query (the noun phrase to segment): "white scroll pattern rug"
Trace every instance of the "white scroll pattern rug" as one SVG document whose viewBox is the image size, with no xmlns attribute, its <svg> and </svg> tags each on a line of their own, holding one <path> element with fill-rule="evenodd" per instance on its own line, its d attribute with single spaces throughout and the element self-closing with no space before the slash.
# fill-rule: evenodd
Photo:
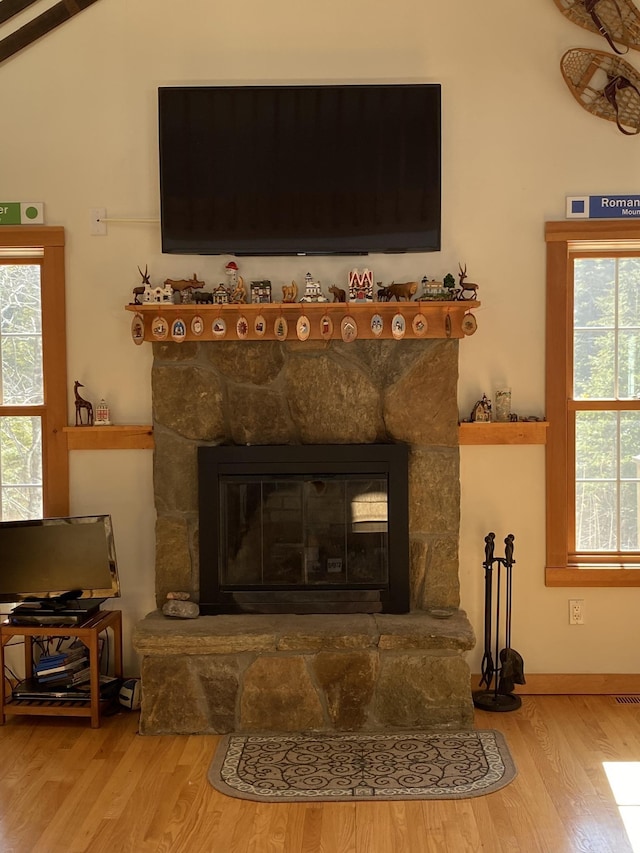
<svg viewBox="0 0 640 853">
<path fill-rule="evenodd" d="M 209 782 L 219 791 L 233 797 L 266 802 L 443 799 L 467 798 L 487 794 L 507 785 L 517 775 L 514 764 L 502 734 L 492 729 L 447 733 L 408 732 L 364 734 L 275 734 L 226 735 L 220 741 L 208 774 Z"/>
</svg>

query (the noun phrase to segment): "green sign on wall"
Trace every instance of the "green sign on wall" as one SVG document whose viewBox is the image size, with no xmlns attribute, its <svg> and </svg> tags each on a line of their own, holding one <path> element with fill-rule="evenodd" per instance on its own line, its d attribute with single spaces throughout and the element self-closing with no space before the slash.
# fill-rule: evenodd
<svg viewBox="0 0 640 853">
<path fill-rule="evenodd" d="M 44 203 L 27 202 L 0 202 L 0 225 L 11 225 L 44 224 Z"/>
</svg>

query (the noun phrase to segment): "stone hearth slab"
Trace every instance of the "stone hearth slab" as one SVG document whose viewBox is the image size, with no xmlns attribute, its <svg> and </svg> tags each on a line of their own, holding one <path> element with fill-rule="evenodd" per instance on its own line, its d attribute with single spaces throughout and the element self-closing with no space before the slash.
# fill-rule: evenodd
<svg viewBox="0 0 640 853">
<path fill-rule="evenodd" d="M 152 612 L 136 626 L 134 641 L 135 650 L 144 655 L 163 654 L 226 654 L 246 651 L 261 652 L 284 650 L 313 651 L 321 649 L 362 649 L 376 647 L 383 649 L 446 649 L 465 651 L 472 649 L 475 643 L 474 633 L 464 611 L 457 610 L 447 619 L 436 618 L 422 611 L 399 615 L 392 614 L 314 615 L 281 614 L 267 615 L 260 614 L 205 616 L 192 620 L 167 618 L 159 611 Z"/>
<path fill-rule="evenodd" d="M 475 636 L 464 611 L 455 611 L 448 619 L 438 619 L 423 611 L 406 614 L 302 615 L 295 614 L 206 616 L 195 620 L 170 619 L 156 611 L 137 624 L 133 646 L 142 656 L 142 709 L 140 731 L 145 734 L 247 731 L 334 731 L 421 727 L 428 730 L 471 729 L 473 714 L 469 669 L 463 655 L 475 645 Z"/>
</svg>

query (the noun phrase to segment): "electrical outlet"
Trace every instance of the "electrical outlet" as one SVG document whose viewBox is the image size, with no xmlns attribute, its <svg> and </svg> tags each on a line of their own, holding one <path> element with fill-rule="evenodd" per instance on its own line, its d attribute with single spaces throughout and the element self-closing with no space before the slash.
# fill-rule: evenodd
<svg viewBox="0 0 640 853">
<path fill-rule="evenodd" d="M 107 236 L 107 224 L 105 220 L 106 218 L 106 208 L 94 208 L 90 210 L 90 232 L 91 236 Z"/>
<path fill-rule="evenodd" d="M 581 625 L 585 623 L 584 604 L 584 600 L 580 599 L 569 599 L 569 625 Z"/>
</svg>

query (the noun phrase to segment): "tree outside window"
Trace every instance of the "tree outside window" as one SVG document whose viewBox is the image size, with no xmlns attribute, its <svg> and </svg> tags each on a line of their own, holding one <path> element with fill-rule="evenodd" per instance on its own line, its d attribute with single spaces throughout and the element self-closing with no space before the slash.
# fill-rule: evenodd
<svg viewBox="0 0 640 853">
<path fill-rule="evenodd" d="M 640 586 L 640 566 L 640 223 L 592 222 L 547 222 L 547 416 L 549 423 L 547 442 L 547 584 L 561 586 Z"/>
<path fill-rule="evenodd" d="M 68 470 L 66 444 L 62 429 L 66 421 L 66 355 L 64 309 L 64 233 L 62 228 L 10 227 L 0 229 L 0 521 L 68 514 Z"/>
</svg>

